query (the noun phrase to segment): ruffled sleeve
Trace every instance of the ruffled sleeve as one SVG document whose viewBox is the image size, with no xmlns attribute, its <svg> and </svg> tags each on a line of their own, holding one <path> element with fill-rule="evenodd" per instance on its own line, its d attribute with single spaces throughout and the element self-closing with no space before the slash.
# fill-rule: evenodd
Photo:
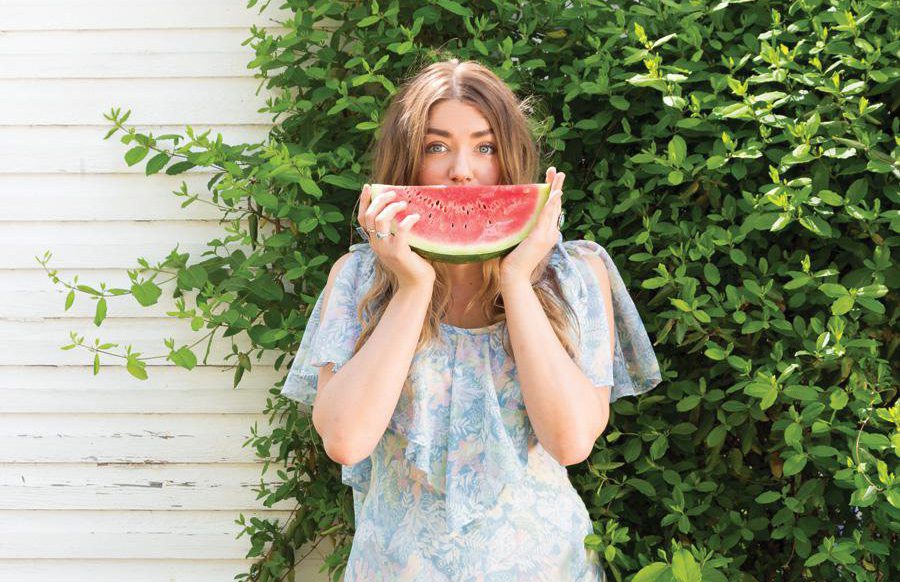
<svg viewBox="0 0 900 582">
<path fill-rule="evenodd" d="M 652 344 L 636 307 L 615 264 L 606 250 L 596 242 L 580 239 L 563 242 L 561 234 L 548 264 L 557 271 L 563 294 L 573 309 L 580 329 L 578 364 L 595 386 L 611 386 L 610 403 L 624 396 L 635 396 L 649 391 L 661 382 L 660 369 Z M 613 306 L 615 340 L 614 352 L 611 356 L 610 335 L 606 306 L 598 279 L 585 255 L 599 256 L 607 267 Z"/>
<path fill-rule="evenodd" d="M 333 362 L 335 373 L 353 356 L 355 344 L 362 331 L 362 326 L 357 317 L 357 303 L 370 280 L 371 266 L 366 266 L 367 253 L 361 252 L 368 243 L 359 243 L 349 247 L 352 255 L 336 276 L 328 298 L 326 309 L 322 314 L 323 291 L 319 295 L 306 326 L 301 342 L 280 393 L 309 407 L 313 405 L 317 388 L 318 368 Z M 342 482 L 356 489 L 366 493 L 371 477 L 371 457 L 367 458 L 355 464 L 342 466 Z"/>
</svg>

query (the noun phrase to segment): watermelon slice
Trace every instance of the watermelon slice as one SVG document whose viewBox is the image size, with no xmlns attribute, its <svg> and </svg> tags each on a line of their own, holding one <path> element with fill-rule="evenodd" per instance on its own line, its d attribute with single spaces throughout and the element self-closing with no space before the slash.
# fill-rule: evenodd
<svg viewBox="0 0 900 582">
<path fill-rule="evenodd" d="M 392 232 L 396 232 L 396 224 L 410 214 L 422 215 L 409 232 L 408 242 L 420 255 L 433 260 L 451 263 L 479 262 L 505 254 L 526 238 L 536 223 L 540 213 L 549 196 L 550 184 L 488 185 L 448 186 L 442 185 L 410 186 L 371 184 L 372 201 L 385 192 L 393 191 L 397 194 L 392 202 L 407 201 L 407 206 L 396 214 L 391 226 Z"/>
</svg>

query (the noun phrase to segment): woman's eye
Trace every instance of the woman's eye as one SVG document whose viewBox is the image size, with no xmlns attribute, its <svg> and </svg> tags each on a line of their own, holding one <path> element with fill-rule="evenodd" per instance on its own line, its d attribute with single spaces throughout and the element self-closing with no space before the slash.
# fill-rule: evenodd
<svg viewBox="0 0 900 582">
<path fill-rule="evenodd" d="M 482 144 L 477 147 L 481 153 L 487 154 L 491 154 L 496 153 L 496 147 L 492 144 Z M 432 148 L 445 148 L 444 144 L 438 143 L 433 144 L 429 144 L 425 149 L 426 153 L 441 153 L 441 151 Z M 488 152 L 481 148 L 489 148 Z"/>
</svg>

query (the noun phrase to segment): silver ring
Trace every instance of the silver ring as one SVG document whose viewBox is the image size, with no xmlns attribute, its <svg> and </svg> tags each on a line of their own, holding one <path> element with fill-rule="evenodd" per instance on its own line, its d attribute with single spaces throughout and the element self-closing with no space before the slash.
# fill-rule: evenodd
<svg viewBox="0 0 900 582">
<path fill-rule="evenodd" d="M 380 232 L 376 232 L 376 237 L 379 239 L 383 239 L 388 237 L 392 235 L 392 233 L 390 232 L 384 233 Z"/>
<path fill-rule="evenodd" d="M 561 212 L 558 219 L 558 229 L 561 229 L 563 225 L 564 221 L 564 217 L 565 215 L 564 211 L 561 211 Z"/>
</svg>

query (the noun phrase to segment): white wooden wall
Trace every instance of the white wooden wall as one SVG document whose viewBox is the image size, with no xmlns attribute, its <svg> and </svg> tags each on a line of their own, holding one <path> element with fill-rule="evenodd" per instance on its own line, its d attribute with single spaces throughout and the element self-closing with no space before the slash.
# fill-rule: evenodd
<svg viewBox="0 0 900 582">
<path fill-rule="evenodd" d="M 72 309 L 64 311 L 65 289 L 52 283 L 35 257 L 52 251 L 50 264 L 64 281 L 129 287 L 126 269 L 138 268 L 138 256 L 157 263 L 178 244 L 195 259 L 209 240 L 224 235 L 217 210 L 200 202 L 180 209 L 182 199 L 171 194 L 186 180 L 192 192 L 203 192 L 211 173 L 196 170 L 177 176 L 144 176 L 144 163 L 127 167 L 119 133 L 104 141 L 111 124 L 102 116 L 114 107 L 133 110 L 127 124 L 157 134 L 212 129 L 230 143 L 262 140 L 271 125 L 271 116 L 257 113 L 267 95 L 246 65 L 254 57 L 251 47 L 242 45 L 252 24 L 283 31 L 274 20 L 287 16 L 275 2 L 260 15 L 243 0 L 0 0 L 0 580 L 106 581 L 227 581 L 249 568 L 247 536 L 237 539 L 239 514 L 285 519 L 292 503 L 265 511 L 252 490 L 262 478 L 261 464 L 244 444 L 254 423 L 266 434 L 266 391 L 281 376 L 270 367 L 275 355 L 256 365 L 237 390 L 222 365 L 231 341 L 217 339 L 210 366 L 185 371 L 159 359 L 149 368 L 149 381 L 133 379 L 115 358 L 105 357 L 99 376 L 91 375 L 92 354 L 84 349 L 60 350 L 73 330 L 86 338 L 130 344 L 145 355 L 166 354 L 163 338 L 174 337 L 179 346 L 199 336 L 183 321 L 164 315 L 175 307 L 165 293 L 159 305 L 143 309 L 130 297 L 110 299 L 108 318 L 99 329 L 92 325 L 94 302 L 79 294 Z M 296 575 L 298 580 L 326 580 L 318 571 L 321 556 Z M 264 477 L 266 483 L 278 480 L 271 469 Z"/>
</svg>

